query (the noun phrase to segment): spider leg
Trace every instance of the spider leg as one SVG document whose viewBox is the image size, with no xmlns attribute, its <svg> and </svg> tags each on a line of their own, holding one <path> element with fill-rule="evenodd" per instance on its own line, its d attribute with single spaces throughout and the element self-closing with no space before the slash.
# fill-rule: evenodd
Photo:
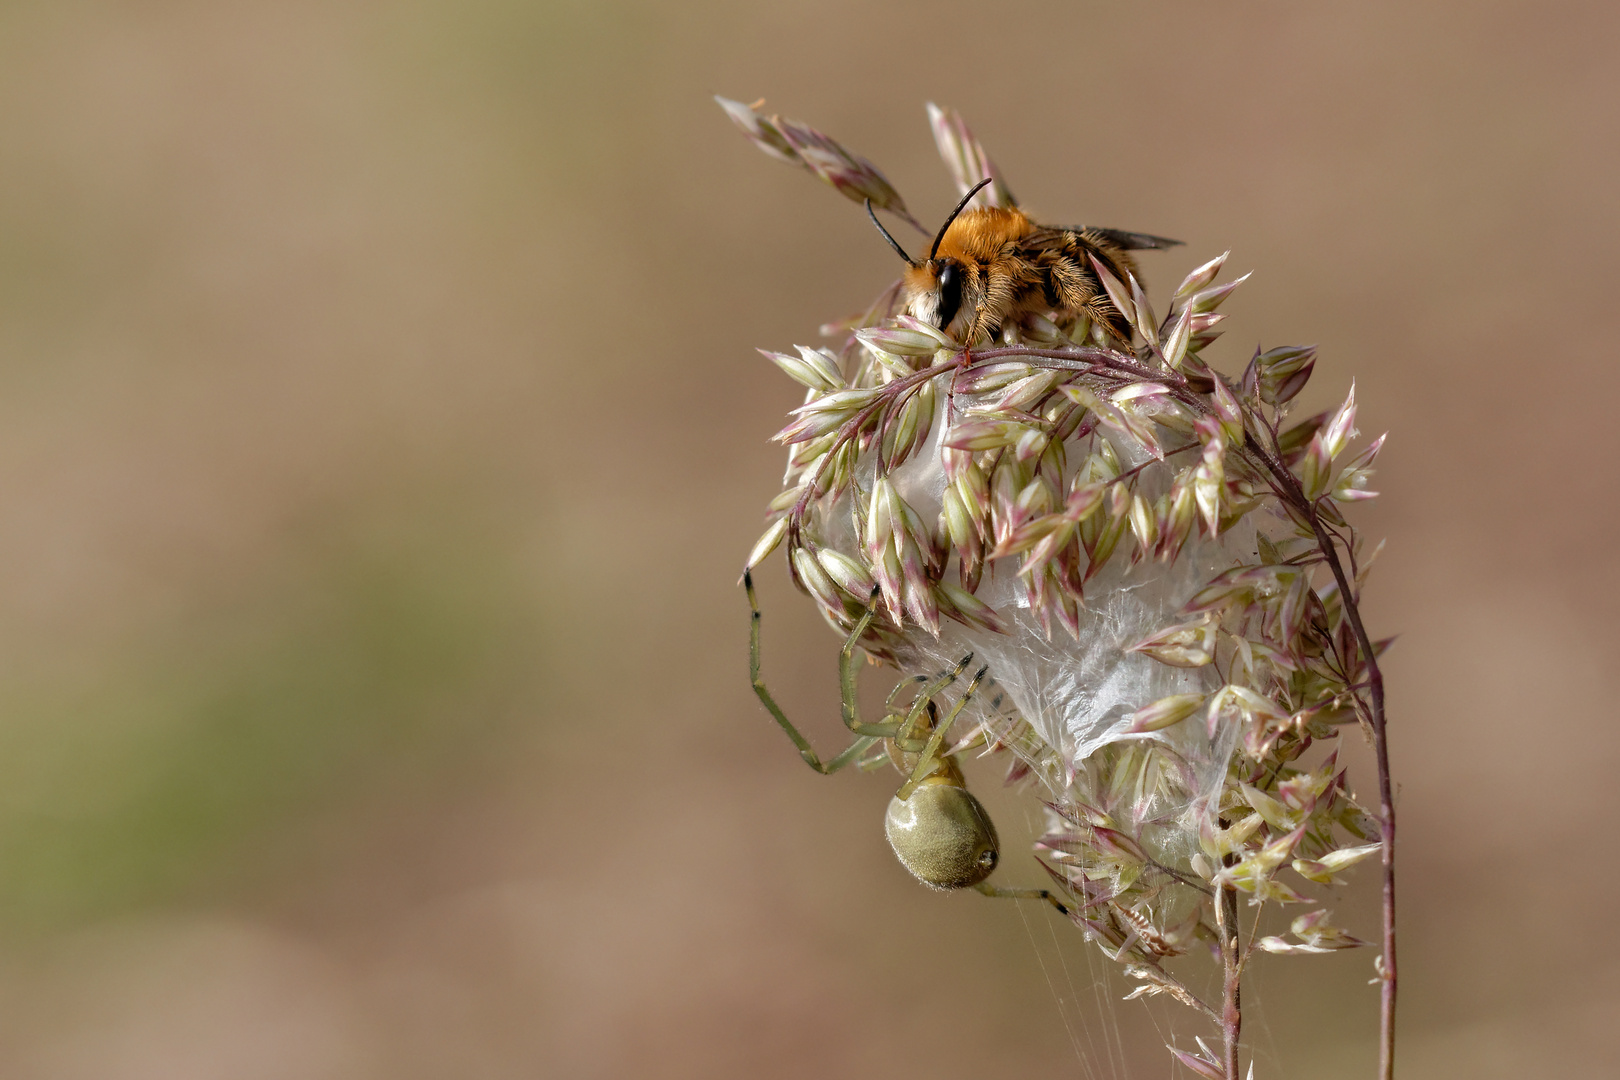
<svg viewBox="0 0 1620 1080">
<path fill-rule="evenodd" d="M 942 723 L 936 725 L 923 749 L 918 761 L 909 778 L 896 795 L 900 800 L 905 801 L 921 782 L 933 772 L 938 759 L 938 753 L 946 734 L 974 694 L 989 669 L 982 666 Z"/>
<path fill-rule="evenodd" d="M 878 724 L 867 723 L 860 720 L 857 696 L 857 682 L 859 662 L 856 658 L 856 650 L 860 640 L 874 619 L 881 594 L 878 588 L 874 588 L 866 608 L 856 623 L 841 649 L 839 663 L 842 717 L 846 726 L 853 734 L 873 738 L 894 738 L 904 729 L 901 723 L 889 720 Z M 919 706 L 913 711 L 921 711 Z"/>
<path fill-rule="evenodd" d="M 940 675 L 921 690 L 903 721 L 898 724 L 898 731 L 893 737 L 902 750 L 913 753 L 922 750 L 927 744 L 915 735 L 924 713 L 928 712 L 932 721 L 934 714 L 932 707 L 932 699 L 953 683 L 972 660 L 973 654 L 969 653 L 950 670 Z M 921 730 L 930 730 L 931 724 Z"/>
<path fill-rule="evenodd" d="M 1013 899 L 1036 899 L 1048 901 L 1059 912 L 1065 915 L 1069 915 L 1069 910 L 1052 891 L 1044 889 L 1014 889 L 1000 888 L 982 882 L 972 887 L 987 897 Z"/>
<path fill-rule="evenodd" d="M 857 758 L 880 738 L 891 736 L 898 730 L 898 725 L 859 725 L 864 731 L 857 730 L 853 722 L 850 727 L 858 736 L 847 748 L 828 761 L 822 761 L 807 739 L 799 732 L 773 698 L 761 677 L 760 613 L 750 573 L 745 570 L 744 583 L 751 609 L 750 653 L 750 676 L 753 689 L 761 702 L 794 744 L 800 755 L 810 767 L 823 774 L 831 774 Z M 870 621 L 872 612 L 870 608 L 857 627 L 855 637 L 859 636 Z M 849 716 L 850 706 L 846 703 L 845 710 Z"/>
<path fill-rule="evenodd" d="M 924 675 L 916 675 L 905 679 L 898 683 L 885 700 L 885 712 L 891 715 L 895 714 L 894 700 L 909 685 L 915 683 L 926 683 L 928 677 Z"/>
</svg>

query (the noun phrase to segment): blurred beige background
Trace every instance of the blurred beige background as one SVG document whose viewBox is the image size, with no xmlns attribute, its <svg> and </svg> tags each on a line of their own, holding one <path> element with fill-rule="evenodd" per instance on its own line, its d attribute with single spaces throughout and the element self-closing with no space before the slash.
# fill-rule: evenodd
<svg viewBox="0 0 1620 1080">
<path fill-rule="evenodd" d="M 1389 658 L 1394 757 L 1402 790 L 1403 1076 L 1512 1077 L 1601 1073 L 1620 1014 L 1614 868 L 1616 489 L 1613 453 L 1620 11 L 1613 4 L 593 3 L 22 3 L 0 9 L 0 1073 L 29 1078 L 1169 1076 L 1163 1042 L 1200 1029 L 1164 1010 L 1104 1002 L 1077 933 L 1032 909 L 927 893 L 906 879 L 880 840 L 883 776 L 814 777 L 762 714 L 745 684 L 746 606 L 734 580 L 782 466 L 767 440 L 798 393 L 753 347 L 813 343 L 818 323 L 864 304 L 896 268 L 858 209 L 742 141 L 708 97 L 766 98 L 874 159 L 930 222 L 953 201 L 922 114 L 928 99 L 960 108 L 1037 215 L 1183 236 L 1189 248 L 1143 260 L 1153 287 L 1228 247 L 1245 284 L 1214 360 L 1236 369 L 1254 344 L 1321 343 L 1312 404 L 1359 386 L 1363 432 L 1392 431 L 1365 531 L 1390 540 L 1367 600 L 1374 631 L 1404 635 Z M 1262 1078 L 1369 1076 L 1376 1012 L 1364 954 L 1266 961 L 1249 1001 Z M 768 676 L 824 746 L 835 738 L 834 639 L 786 585 L 778 561 L 765 574 Z M 1338 907 L 1371 937 L 1369 876 Z M 1004 833 L 1032 815 L 1000 799 Z"/>
</svg>

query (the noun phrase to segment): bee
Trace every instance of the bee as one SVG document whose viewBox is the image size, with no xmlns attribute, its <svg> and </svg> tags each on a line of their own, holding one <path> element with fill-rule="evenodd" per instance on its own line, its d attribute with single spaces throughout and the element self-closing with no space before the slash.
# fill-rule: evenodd
<svg viewBox="0 0 1620 1080">
<path fill-rule="evenodd" d="M 1165 249 L 1181 241 L 1115 229 L 1081 226 L 1069 228 L 1037 225 L 1018 207 L 966 208 L 977 192 L 992 181 L 988 178 L 969 190 L 939 230 L 926 260 L 913 260 L 878 220 L 868 199 L 867 212 L 887 242 L 908 265 L 901 282 L 907 313 L 938 328 L 964 345 L 973 345 L 1032 314 L 1051 315 L 1062 325 L 1085 317 L 1122 343 L 1130 342 L 1131 326 L 1109 297 L 1092 264 L 1092 259 L 1123 283 L 1137 272 L 1131 251 Z"/>
</svg>

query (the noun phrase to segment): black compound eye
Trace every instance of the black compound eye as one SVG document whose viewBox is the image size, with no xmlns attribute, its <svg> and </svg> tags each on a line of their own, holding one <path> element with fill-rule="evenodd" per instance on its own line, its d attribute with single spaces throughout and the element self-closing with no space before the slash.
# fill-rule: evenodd
<svg viewBox="0 0 1620 1080">
<path fill-rule="evenodd" d="M 960 309 L 962 298 L 962 276 L 961 269 L 955 262 L 947 261 L 942 265 L 937 278 L 939 291 L 938 314 L 938 327 L 943 330 L 948 327 Z"/>
</svg>

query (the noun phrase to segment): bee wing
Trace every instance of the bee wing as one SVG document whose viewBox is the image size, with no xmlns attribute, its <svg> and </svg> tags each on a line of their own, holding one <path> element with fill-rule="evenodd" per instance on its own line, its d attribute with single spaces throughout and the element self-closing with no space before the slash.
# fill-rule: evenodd
<svg viewBox="0 0 1620 1080">
<path fill-rule="evenodd" d="M 1066 243 L 1065 237 L 1073 236 L 1094 245 L 1100 240 L 1119 250 L 1127 251 L 1140 250 L 1159 250 L 1181 245 L 1182 241 L 1146 234 L 1093 226 L 1052 227 L 1039 226 L 1032 230 L 1024 240 L 1027 245 L 1038 248 L 1055 244 L 1060 245 Z"/>
<path fill-rule="evenodd" d="M 1175 246 L 1184 245 L 1182 241 L 1151 235 L 1109 228 L 1095 227 L 1077 227 L 1074 231 L 1095 233 L 1108 240 L 1123 250 L 1160 250 Z"/>
</svg>

